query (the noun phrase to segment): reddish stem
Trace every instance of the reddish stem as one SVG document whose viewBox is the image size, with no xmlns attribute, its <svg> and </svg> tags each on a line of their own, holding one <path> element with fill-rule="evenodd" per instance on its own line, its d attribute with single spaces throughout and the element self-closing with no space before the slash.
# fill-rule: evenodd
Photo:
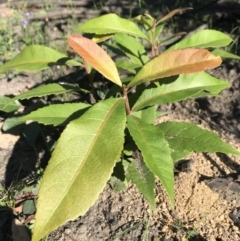
<svg viewBox="0 0 240 241">
<path fill-rule="evenodd" d="M 123 95 L 125 103 L 126 110 L 128 115 L 131 115 L 131 111 L 129 103 L 127 94 L 127 90 L 128 90 L 126 86 L 123 86 L 122 90 L 123 88 Z"/>
</svg>

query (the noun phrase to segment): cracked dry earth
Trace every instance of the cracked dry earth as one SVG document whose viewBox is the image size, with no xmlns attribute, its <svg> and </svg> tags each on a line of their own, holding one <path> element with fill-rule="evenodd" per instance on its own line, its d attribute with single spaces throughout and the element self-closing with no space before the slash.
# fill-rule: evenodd
<svg viewBox="0 0 240 241">
<path fill-rule="evenodd" d="M 147 240 L 182 241 L 189 237 L 191 231 L 195 231 L 199 234 L 188 240 L 225 241 L 240 241 L 240 157 L 220 154 L 194 154 L 176 164 L 175 169 L 175 210 L 172 209 L 168 199 L 159 182 L 156 183 L 156 194 L 157 212 L 151 215 L 148 205 L 134 185 L 130 185 L 127 189 L 119 192 L 114 191 L 107 185 L 94 206 L 83 216 L 74 221 L 70 221 L 49 236 L 49 241 L 94 241 L 113 240 L 130 241 Z M 175 120 L 182 120 L 192 122 L 215 132 L 233 146 L 240 150 L 240 124 L 239 120 L 240 114 L 240 75 L 239 62 L 228 62 L 211 72 L 217 77 L 229 81 L 233 86 L 223 91 L 219 97 L 190 100 L 174 104 L 161 106 L 161 110 L 166 111 L 167 115 L 163 117 L 158 121 Z M 1 182 L 18 171 L 20 166 L 25 178 L 34 169 L 37 162 L 35 154 L 26 142 L 24 138 L 0 132 L 0 178 Z M 37 75 L 18 75 L 10 81 L 4 79 L 0 81 L 0 95 L 7 94 L 17 94 L 26 90 L 41 82 L 41 78 Z"/>
</svg>

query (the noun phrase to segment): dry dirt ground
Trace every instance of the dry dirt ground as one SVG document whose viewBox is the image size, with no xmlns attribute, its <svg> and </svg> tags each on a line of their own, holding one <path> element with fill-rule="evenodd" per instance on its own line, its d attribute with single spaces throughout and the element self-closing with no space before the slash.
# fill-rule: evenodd
<svg viewBox="0 0 240 241">
<path fill-rule="evenodd" d="M 161 185 L 157 182 L 156 194 L 157 212 L 151 215 L 149 207 L 134 185 L 130 185 L 126 190 L 118 192 L 114 191 L 107 185 L 94 206 L 90 208 L 86 215 L 68 223 L 54 232 L 49 237 L 49 241 L 78 241 L 129 240 L 133 241 L 144 240 L 163 240 L 167 241 L 184 240 L 196 240 L 219 241 L 240 241 L 240 157 L 230 156 L 219 154 L 198 154 L 194 153 L 185 160 L 180 161 L 175 168 L 175 209 L 172 209 Z M 169 113 L 159 121 L 172 120 L 179 120 L 190 121 L 219 134 L 224 140 L 240 150 L 240 124 L 239 120 L 240 114 L 240 73 L 239 62 L 226 62 L 212 72 L 216 77 L 229 81 L 233 86 L 223 91 L 220 97 L 190 100 L 160 107 Z M 11 182 L 14 173 L 18 172 L 20 165 L 22 178 L 28 176 L 34 169 L 38 159 L 32 149 L 23 137 L 0 133 L 0 181 Z M 36 85 L 42 81 L 39 75 L 18 75 L 10 81 L 3 78 L 0 82 L 0 95 L 18 94 Z M 2 220 L 7 218 L 2 215 L 0 218 L 0 228 L 5 230 L 1 223 L 7 223 Z M 191 238 L 189 237 L 193 231 L 199 233 Z M 1 118 L 4 119 L 5 115 L 1 113 Z M 41 153 L 41 145 L 37 147 Z M 222 1 L 213 1 L 217 3 Z"/>
</svg>

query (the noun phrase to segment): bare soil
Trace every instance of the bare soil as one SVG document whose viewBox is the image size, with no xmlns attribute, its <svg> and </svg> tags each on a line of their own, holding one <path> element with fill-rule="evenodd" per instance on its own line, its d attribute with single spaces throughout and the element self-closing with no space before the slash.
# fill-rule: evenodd
<svg viewBox="0 0 240 241">
<path fill-rule="evenodd" d="M 240 241 L 240 157 L 225 155 L 219 153 L 213 154 L 193 154 L 187 158 L 177 163 L 175 167 L 175 209 L 172 208 L 166 195 L 159 182 L 156 183 L 156 194 L 157 212 L 152 214 L 148 205 L 134 185 L 130 185 L 126 190 L 118 192 L 114 191 L 107 185 L 94 206 L 83 216 L 74 221 L 70 221 L 49 236 L 49 241 L 76 241 L 129 240 L 133 241 L 144 240 L 161 240 L 168 241 L 187 240 L 228 241 Z M 240 114 L 240 75 L 239 62 L 225 61 L 220 67 L 210 72 L 217 77 L 229 81 L 233 86 L 223 91 L 219 97 L 203 98 L 185 101 L 174 104 L 161 106 L 162 110 L 167 111 L 167 115 L 163 117 L 158 121 L 175 120 L 182 120 L 192 122 L 204 128 L 214 131 L 227 142 L 240 150 L 240 124 L 239 120 Z M 0 179 L 2 183 L 10 184 L 21 167 L 20 178 L 26 178 L 34 171 L 43 158 L 46 164 L 49 157 L 43 153 L 43 146 L 40 140 L 35 145 L 38 154 L 37 157 L 32 147 L 23 136 L 0 133 Z M 19 75 L 9 81 L 6 77 L 0 81 L 0 95 L 15 95 L 42 83 L 41 75 Z M 7 226 L 5 213 L 0 212 L 0 236 L 0 240 L 7 240 L 4 232 L 11 230 L 11 226 Z M 213 23 L 220 28 L 225 27 L 229 20 L 225 20 L 223 13 L 219 10 L 221 16 L 217 19 L 217 11 L 215 11 L 213 17 L 219 21 Z M 216 5 L 211 5 L 212 12 L 215 6 L 218 10 L 221 3 L 229 1 L 211 1 Z M 227 18 L 239 13 L 225 11 Z M 30 108 L 35 102 L 27 102 L 25 107 Z M 0 113 L 2 120 L 6 117 L 5 113 Z M 193 231 L 198 233 L 194 237 L 190 237 Z M 121 7 L 116 7 L 116 11 L 121 11 Z M 113 11 L 109 7 L 106 11 Z M 60 20 L 55 20 L 57 24 Z"/>
</svg>

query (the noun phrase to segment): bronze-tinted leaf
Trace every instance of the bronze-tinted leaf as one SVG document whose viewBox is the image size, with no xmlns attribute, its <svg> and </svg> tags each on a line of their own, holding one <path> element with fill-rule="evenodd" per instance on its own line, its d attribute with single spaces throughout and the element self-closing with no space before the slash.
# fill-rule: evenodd
<svg viewBox="0 0 240 241">
<path fill-rule="evenodd" d="M 70 35 L 68 38 L 68 42 L 71 47 L 85 60 L 92 65 L 92 67 L 96 69 L 98 71 L 104 76 L 116 84 L 120 86 L 122 86 L 118 72 L 115 64 L 109 55 L 99 46 L 91 40 L 80 35 L 73 34 L 75 35 Z"/>
<path fill-rule="evenodd" d="M 129 83 L 128 88 L 142 83 L 148 81 L 159 79 L 170 76 L 181 74 L 186 74 L 200 72 L 205 70 L 214 68 L 220 65 L 222 61 L 220 57 L 214 55 L 205 49 L 187 48 L 189 49 L 184 49 L 169 51 L 165 52 L 153 59 L 143 66 L 141 70 L 137 74 L 133 80 Z"/>
</svg>

